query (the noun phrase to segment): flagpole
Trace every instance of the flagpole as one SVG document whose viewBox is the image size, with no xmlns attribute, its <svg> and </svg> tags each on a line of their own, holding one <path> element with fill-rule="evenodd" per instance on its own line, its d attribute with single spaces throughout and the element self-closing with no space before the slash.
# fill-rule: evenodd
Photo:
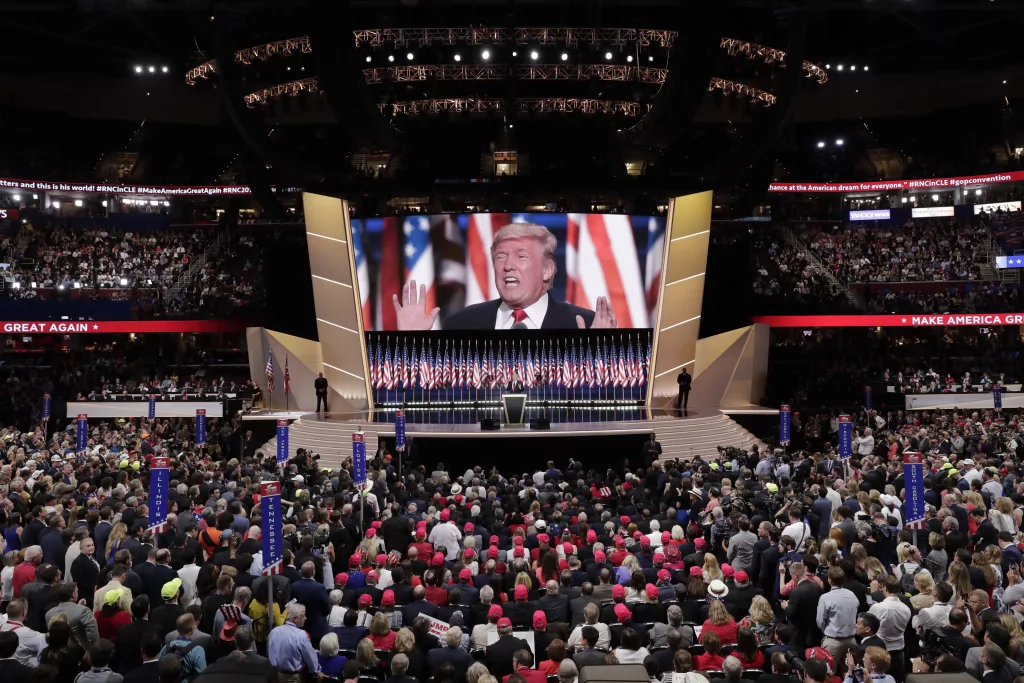
<svg viewBox="0 0 1024 683">
<path fill-rule="evenodd" d="M 290 411 L 290 395 L 289 386 L 288 359 L 288 355 L 286 351 L 285 375 L 284 378 L 285 384 L 286 408 L 286 412 Z"/>
</svg>

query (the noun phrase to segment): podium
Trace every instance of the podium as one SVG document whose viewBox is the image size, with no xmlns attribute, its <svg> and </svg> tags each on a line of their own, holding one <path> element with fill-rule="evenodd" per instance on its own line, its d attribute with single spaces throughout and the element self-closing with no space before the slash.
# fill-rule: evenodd
<svg viewBox="0 0 1024 683">
<path fill-rule="evenodd" d="M 501 400 L 503 409 L 505 425 L 523 426 L 524 424 L 527 395 L 520 393 L 510 393 L 501 395 Z"/>
</svg>

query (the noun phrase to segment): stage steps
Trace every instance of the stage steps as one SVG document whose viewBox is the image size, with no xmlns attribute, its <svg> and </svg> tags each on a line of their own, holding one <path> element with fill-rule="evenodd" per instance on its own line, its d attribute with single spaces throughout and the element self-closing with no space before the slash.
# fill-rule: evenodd
<svg viewBox="0 0 1024 683">
<path fill-rule="evenodd" d="M 662 416 L 647 420 L 597 423 L 555 423 L 550 432 L 526 432 L 519 436 L 525 439 L 536 437 L 566 438 L 593 436 L 614 432 L 635 433 L 656 432 L 658 441 L 662 444 L 664 458 L 671 459 L 698 457 L 708 460 L 715 458 L 719 446 L 730 446 L 746 450 L 755 444 L 765 449 L 764 444 L 751 433 L 727 416 L 716 411 L 713 415 L 679 418 Z M 368 455 L 376 449 L 378 430 L 389 441 L 393 439 L 394 425 L 387 423 L 368 423 L 355 420 L 333 419 L 318 419 L 315 414 L 307 414 L 292 423 L 289 436 L 289 457 L 293 456 L 299 447 L 320 454 L 322 467 L 338 467 L 344 458 L 352 456 L 351 435 L 360 425 L 364 431 Z M 448 437 L 470 436 L 488 438 L 510 438 L 506 433 L 476 431 L 475 425 L 415 425 L 409 424 L 408 433 L 417 433 L 423 436 Z M 267 454 L 276 452 L 276 437 L 266 443 L 262 450 Z M 564 430 L 571 430 L 571 434 L 559 434 Z"/>
</svg>

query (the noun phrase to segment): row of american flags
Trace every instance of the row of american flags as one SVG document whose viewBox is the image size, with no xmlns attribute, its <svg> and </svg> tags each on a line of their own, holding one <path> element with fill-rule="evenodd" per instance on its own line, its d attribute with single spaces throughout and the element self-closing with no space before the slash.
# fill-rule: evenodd
<svg viewBox="0 0 1024 683">
<path fill-rule="evenodd" d="M 442 318 L 466 306 L 498 298 L 489 250 L 495 233 L 510 222 L 530 222 L 546 226 L 557 238 L 555 283 L 550 293 L 556 298 L 593 310 L 600 295 L 608 298 L 621 328 L 645 328 L 653 326 L 661 275 L 665 233 L 665 218 L 616 214 L 484 213 L 356 219 L 352 221 L 354 254 L 365 329 L 397 330 L 397 322 L 391 300 L 410 279 L 427 286 L 427 308 L 441 307 Z"/>
<path fill-rule="evenodd" d="M 485 389 L 511 386 L 564 388 L 619 388 L 644 386 L 649 377 L 651 345 L 648 332 L 646 341 L 636 332 L 615 334 L 588 339 L 453 340 L 394 338 L 389 335 L 371 334 L 368 349 L 370 360 L 371 385 L 377 390 L 418 389 Z"/>
</svg>

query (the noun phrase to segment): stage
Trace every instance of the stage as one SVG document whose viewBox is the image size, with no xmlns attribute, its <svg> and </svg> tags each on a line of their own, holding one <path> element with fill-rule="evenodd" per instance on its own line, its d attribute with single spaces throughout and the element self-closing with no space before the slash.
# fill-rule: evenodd
<svg viewBox="0 0 1024 683">
<path fill-rule="evenodd" d="M 636 409 L 635 419 L 619 419 L 596 421 L 553 421 L 548 430 L 531 430 L 527 425 L 504 425 L 498 431 L 482 430 L 479 422 L 457 421 L 452 415 L 420 416 L 433 417 L 434 421 L 410 419 L 417 411 L 407 411 L 407 435 L 414 444 L 413 456 L 431 468 L 438 459 L 451 466 L 456 463 L 485 466 L 513 457 L 518 469 L 544 465 L 548 459 L 564 465 L 570 456 L 580 460 L 586 465 L 621 466 L 623 458 L 630 458 L 634 466 L 638 463 L 642 444 L 653 430 L 663 449 L 663 457 L 668 459 L 711 458 L 716 455 L 718 446 L 748 449 L 755 443 L 763 447 L 763 443 L 719 409 L 694 409 L 682 418 L 673 411 Z M 374 452 L 379 438 L 384 438 L 389 448 L 393 446 L 394 426 L 390 421 L 376 421 L 368 413 L 304 413 L 296 418 L 294 411 L 258 410 L 243 416 L 244 422 L 290 419 L 289 457 L 299 448 L 320 454 L 322 466 L 336 468 L 352 453 L 351 434 L 361 427 L 365 435 L 368 452 Z M 276 437 L 267 442 L 261 450 L 269 454 L 276 452 Z M 766 411 L 756 405 L 737 410 L 745 413 Z"/>
</svg>

